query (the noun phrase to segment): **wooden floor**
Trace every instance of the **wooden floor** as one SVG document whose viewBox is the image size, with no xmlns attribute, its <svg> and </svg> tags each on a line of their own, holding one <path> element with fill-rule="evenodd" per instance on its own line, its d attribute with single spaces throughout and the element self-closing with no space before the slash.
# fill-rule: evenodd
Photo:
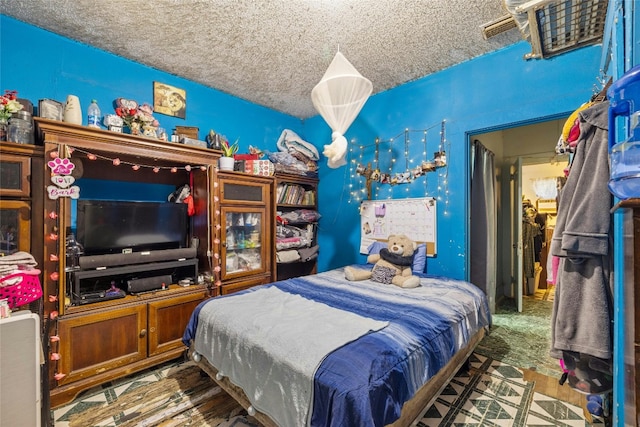
<svg viewBox="0 0 640 427">
<path fill-rule="evenodd" d="M 525 381 L 534 381 L 535 385 L 534 390 L 539 393 L 566 402 L 573 404 L 582 408 L 585 419 L 589 424 L 593 422 L 591 413 L 586 408 L 586 402 L 585 395 L 570 387 L 560 385 L 557 377 L 551 377 L 540 373 L 533 370 L 523 369 L 523 377 Z M 532 297 L 538 300 L 553 301 L 555 294 L 555 285 L 550 285 L 545 289 L 538 289 Z"/>
<path fill-rule="evenodd" d="M 532 370 L 523 369 L 523 380 L 530 382 L 535 382 L 534 391 L 544 395 L 558 399 L 572 404 L 582 408 L 584 417 L 587 422 L 592 423 L 593 421 L 591 413 L 586 409 L 586 400 L 585 395 L 566 385 L 561 386 L 557 378 L 547 376 Z"/>
</svg>

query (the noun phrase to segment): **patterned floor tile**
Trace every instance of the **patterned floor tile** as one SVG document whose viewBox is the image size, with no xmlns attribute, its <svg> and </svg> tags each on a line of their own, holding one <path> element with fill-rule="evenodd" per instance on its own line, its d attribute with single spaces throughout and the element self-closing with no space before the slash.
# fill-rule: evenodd
<svg viewBox="0 0 640 427">
<path fill-rule="evenodd" d="M 493 427 L 497 426 L 542 427 L 548 426 L 581 427 L 604 425 L 602 420 L 595 418 L 592 423 L 587 422 L 581 407 L 557 400 L 533 391 L 535 384 L 524 381 L 521 371 L 507 364 L 484 357 L 472 356 L 470 363 L 471 369 L 462 379 L 460 374 L 453 379 L 436 401 L 426 412 L 417 425 L 421 427 L 452 426 L 472 426 Z"/>
<path fill-rule="evenodd" d="M 469 426 L 488 427 L 539 427 L 554 426 L 585 427 L 604 424 L 596 421 L 592 424 L 587 423 L 581 408 L 532 391 L 535 383 L 525 382 L 521 371 L 505 363 L 475 353 L 470 357 L 468 370 L 462 369 L 443 391 L 417 424 L 420 427 L 465 427 Z M 157 395 L 154 402 L 130 401 L 145 393 L 128 393 L 125 398 L 117 399 L 124 394 L 139 387 L 148 386 L 168 376 L 170 368 L 115 383 L 110 387 L 85 396 L 72 404 L 52 411 L 56 427 L 70 427 L 69 418 L 75 414 L 96 411 L 109 406 L 109 416 L 92 425 L 100 427 L 116 427 L 129 424 L 152 404 L 171 412 L 180 402 L 172 402 L 172 396 Z M 219 427 L 236 425 L 247 426 L 246 418 L 242 417 L 237 425 L 232 419 L 214 425 Z M 182 421 L 179 416 L 172 418 L 176 425 L 191 425 L 187 410 Z"/>
</svg>

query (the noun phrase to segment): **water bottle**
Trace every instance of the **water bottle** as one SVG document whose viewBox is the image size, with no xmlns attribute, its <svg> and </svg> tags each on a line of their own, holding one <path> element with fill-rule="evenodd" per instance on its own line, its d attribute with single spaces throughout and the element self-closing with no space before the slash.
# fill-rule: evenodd
<svg viewBox="0 0 640 427">
<path fill-rule="evenodd" d="M 609 132 L 610 180 L 608 184 L 610 192 L 620 199 L 624 199 L 640 197 L 640 111 L 639 107 L 640 93 L 640 66 L 636 66 L 623 75 L 620 79 L 613 83 L 607 91 L 607 96 L 610 101 L 609 112 Z M 624 118 L 626 126 L 626 135 L 617 136 L 616 121 L 618 117 Z M 625 138 L 622 143 L 617 140 Z"/>
<path fill-rule="evenodd" d="M 88 126 L 91 127 L 100 128 L 101 112 L 96 100 L 94 98 L 88 108 L 88 117 L 87 115 Z"/>
</svg>

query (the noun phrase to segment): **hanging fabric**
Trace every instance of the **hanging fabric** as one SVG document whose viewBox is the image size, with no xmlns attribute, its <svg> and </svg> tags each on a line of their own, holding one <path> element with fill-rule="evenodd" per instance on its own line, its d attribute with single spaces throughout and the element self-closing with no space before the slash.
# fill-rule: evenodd
<svg viewBox="0 0 640 427">
<path fill-rule="evenodd" d="M 355 119 L 372 91 L 372 83 L 358 72 L 355 67 L 338 51 L 321 80 L 313 89 L 311 93 L 312 102 L 316 109 L 332 129 L 332 144 L 324 146 L 323 154 L 328 158 L 328 167 L 337 168 L 346 164 L 347 142 L 344 134 Z"/>
<path fill-rule="evenodd" d="M 495 313 L 496 291 L 497 282 L 496 257 L 497 217 L 496 212 L 497 207 L 496 202 L 495 155 L 476 139 L 471 146 L 472 179 L 471 184 L 471 210 L 474 216 L 471 222 L 470 243 L 470 282 L 485 292 L 488 298 L 491 313 Z"/>
<path fill-rule="evenodd" d="M 595 363 L 607 367 L 583 371 L 582 392 L 590 393 L 592 380 L 610 387 L 611 360 L 613 355 L 612 321 L 613 315 L 613 301 L 612 286 L 613 262 L 612 221 L 611 216 L 612 198 L 607 186 L 610 174 L 608 160 L 608 102 L 600 102 L 578 113 L 581 130 L 567 180 L 559 195 L 558 212 L 549 254 L 559 258 L 556 280 L 557 286 L 552 314 L 552 338 L 550 356 L 563 360 L 567 366 L 571 362 L 580 367 L 585 362 L 593 369 Z"/>
</svg>

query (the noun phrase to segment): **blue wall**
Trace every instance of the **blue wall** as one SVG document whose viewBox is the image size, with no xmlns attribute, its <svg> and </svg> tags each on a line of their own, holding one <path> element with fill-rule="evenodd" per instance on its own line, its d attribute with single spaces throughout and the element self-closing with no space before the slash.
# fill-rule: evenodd
<svg viewBox="0 0 640 427">
<path fill-rule="evenodd" d="M 275 150 L 275 144 L 283 129 L 288 128 L 301 133 L 301 121 L 296 118 L 249 102 L 194 82 L 177 77 L 54 34 L 0 14 L 0 48 L 2 55 L 0 62 L 0 90 L 18 90 L 18 97 L 29 99 L 36 107 L 39 99 L 48 98 L 64 102 L 68 94 L 77 95 L 85 112 L 91 100 L 96 98 L 103 114 L 114 114 L 113 104 L 115 99 L 121 97 L 139 102 L 153 104 L 153 81 L 162 82 L 185 90 L 187 95 L 186 119 L 182 119 L 159 114 L 154 115 L 169 134 L 175 126 L 194 126 L 199 128 L 199 138 L 204 139 L 210 129 L 226 136 L 231 142 L 239 138 L 241 152 L 246 152 L 249 145 Z M 86 125 L 86 116 L 82 121 Z"/>
<path fill-rule="evenodd" d="M 437 228 L 437 256 L 427 261 L 427 273 L 467 279 L 468 183 L 468 134 L 482 129 L 505 127 L 510 124 L 572 112 L 591 97 L 599 70 L 601 46 L 588 47 L 550 59 L 525 61 L 523 55 L 530 52 L 530 44 L 522 42 L 509 47 L 455 66 L 371 97 L 346 134 L 347 140 L 353 141 L 351 158 L 360 161 L 360 145 L 367 146 L 362 155 L 362 163 L 373 162 L 374 156 L 373 144 L 376 136 L 385 141 L 407 129 L 416 130 L 429 128 L 427 158 L 432 159 L 440 141 L 439 125 L 444 119 L 448 167 L 427 174 L 426 192 L 424 176 L 412 184 L 380 187 L 380 198 L 430 197 L 436 197 L 438 201 Z M 359 254 L 360 227 L 357 202 L 350 202 L 349 185 L 352 181 L 347 167 L 335 170 L 329 169 L 323 160 L 320 170 L 321 178 L 319 200 L 322 217 L 321 221 L 319 270 L 323 271 L 337 266 L 364 261 L 365 257 Z M 305 121 L 304 135 L 319 146 L 330 142 L 330 129 L 319 116 Z M 417 164 L 424 159 L 424 145 L 413 138 L 408 154 Z M 397 160 L 395 172 L 405 171 L 404 140 L 393 148 Z"/>
<path fill-rule="evenodd" d="M 466 279 L 468 212 L 467 154 L 468 134 L 480 130 L 571 112 L 590 97 L 599 72 L 600 46 L 586 48 L 548 60 L 524 61 L 523 55 L 530 52 L 529 43 L 523 42 L 372 96 L 345 136 L 352 141 L 353 160 L 360 161 L 358 144 L 371 146 L 376 137 L 388 139 L 407 129 L 429 129 L 427 157 L 431 158 L 440 140 L 439 124 L 446 119 L 446 144 L 448 167 L 431 173 L 412 184 L 381 189 L 380 196 L 398 198 L 432 196 L 439 199 L 437 244 L 438 256 L 428 260 L 428 273 Z M 176 125 L 199 127 L 201 139 L 211 128 L 233 140 L 239 137 L 242 153 L 251 145 L 267 150 L 275 150 L 275 144 L 283 129 L 292 129 L 322 150 L 322 146 L 330 142 L 331 131 L 319 115 L 303 121 L 204 86 L 73 41 L 0 14 L 0 90 L 13 89 L 36 105 L 39 99 L 48 98 L 64 101 L 69 93 L 78 95 L 85 110 L 92 98 L 97 99 L 103 113 L 112 112 L 113 99 L 121 97 L 152 103 L 152 81 L 159 81 L 185 89 L 187 93 L 187 120 L 158 115 L 161 125 L 169 131 Z M 358 201 L 351 200 L 349 184 L 359 179 L 350 177 L 351 168 L 330 169 L 323 158 L 320 163 L 320 242 L 319 271 L 365 260 L 359 253 L 359 231 Z M 417 165 L 423 159 L 423 144 L 411 144 L 410 155 Z M 395 156 L 404 171 L 404 147 L 393 147 Z M 363 164 L 373 161 L 373 150 L 367 147 L 362 154 Z"/>
</svg>

